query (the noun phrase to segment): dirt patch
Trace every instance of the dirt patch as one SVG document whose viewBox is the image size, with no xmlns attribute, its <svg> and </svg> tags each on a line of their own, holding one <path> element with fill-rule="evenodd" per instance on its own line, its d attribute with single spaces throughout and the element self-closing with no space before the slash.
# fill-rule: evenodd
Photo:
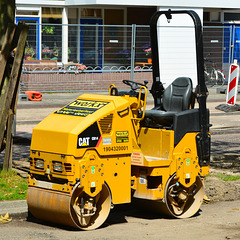
<svg viewBox="0 0 240 240">
<path fill-rule="evenodd" d="M 240 159 L 239 154 L 221 153 L 222 154 L 212 154 L 210 165 L 210 175 L 206 177 L 205 186 L 205 192 L 208 198 L 209 198 L 213 201 L 230 201 L 240 199 L 240 180 L 234 181 L 228 181 L 226 182 L 219 178 L 212 175 L 220 174 L 224 174 L 232 176 L 240 176 Z M 221 147 L 225 147 L 225 144 L 220 144 L 217 149 L 220 151 Z"/>
<path fill-rule="evenodd" d="M 226 182 L 221 179 L 220 179 L 217 177 L 212 176 L 208 176 L 205 182 L 205 192 L 207 196 L 207 197 L 211 199 L 211 201 L 230 201 L 240 199 L 240 180 L 234 181 L 228 181 Z"/>
</svg>

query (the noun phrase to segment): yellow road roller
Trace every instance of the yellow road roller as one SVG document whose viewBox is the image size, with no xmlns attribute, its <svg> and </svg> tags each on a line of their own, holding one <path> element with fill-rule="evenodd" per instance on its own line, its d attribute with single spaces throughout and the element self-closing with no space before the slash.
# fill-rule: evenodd
<svg viewBox="0 0 240 240">
<path fill-rule="evenodd" d="M 156 12 L 152 17 L 150 28 L 153 63 L 153 83 L 150 91 L 154 100 L 154 107 L 150 110 L 146 110 L 147 91 L 147 82 L 141 83 L 128 80 L 122 81 L 129 86 L 129 90 L 121 91 L 113 84 L 109 86 L 109 95 L 83 94 L 72 102 L 48 116 L 33 129 L 30 154 L 30 166 L 29 185 L 27 201 L 30 212 L 37 218 L 85 230 L 94 230 L 103 224 L 108 216 L 111 208 L 117 204 L 129 203 L 134 199 L 146 203 L 157 211 L 161 211 L 177 218 L 191 217 L 198 211 L 203 200 L 204 192 L 203 179 L 209 172 L 210 153 L 209 112 L 206 106 L 207 91 L 204 80 L 202 34 L 201 23 L 197 14 L 193 11 L 169 11 Z M 193 92 L 192 80 L 187 77 L 178 77 L 165 90 L 160 79 L 158 50 L 157 21 L 161 15 L 165 15 L 169 20 L 176 14 L 189 14 L 195 24 L 198 85 Z M 198 101 L 198 108 L 194 107 L 194 101 Z"/>
</svg>

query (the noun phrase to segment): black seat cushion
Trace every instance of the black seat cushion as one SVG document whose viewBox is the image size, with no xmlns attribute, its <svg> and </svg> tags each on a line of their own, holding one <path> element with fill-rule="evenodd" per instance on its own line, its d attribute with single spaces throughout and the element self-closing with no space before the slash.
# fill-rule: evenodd
<svg viewBox="0 0 240 240">
<path fill-rule="evenodd" d="M 169 126 L 173 124 L 173 120 L 176 113 L 189 109 L 192 97 L 192 82 L 190 78 L 184 77 L 179 77 L 172 82 L 172 84 L 167 87 L 163 94 L 162 101 L 162 110 L 146 110 L 145 114 L 145 118 L 149 118 L 155 122 L 156 123 Z"/>
<path fill-rule="evenodd" d="M 158 128 L 165 128 L 169 129 L 174 130 L 174 144 L 175 146 L 179 143 L 186 133 L 191 132 L 199 132 L 201 128 L 200 123 L 199 109 L 189 109 L 192 99 L 192 82 L 190 78 L 181 77 L 176 79 L 172 84 L 168 86 L 163 95 L 162 100 L 162 110 L 158 110 L 154 109 L 145 111 L 145 117 L 141 124 L 145 127 Z M 207 124 L 209 124 L 209 110 L 207 110 Z"/>
<path fill-rule="evenodd" d="M 179 77 L 172 82 L 172 84 L 167 87 L 163 94 L 162 101 L 163 106 L 163 110 L 167 111 L 171 111 L 178 112 L 183 111 L 189 109 L 191 97 L 192 95 L 192 82 L 190 78 L 184 77 Z"/>
</svg>

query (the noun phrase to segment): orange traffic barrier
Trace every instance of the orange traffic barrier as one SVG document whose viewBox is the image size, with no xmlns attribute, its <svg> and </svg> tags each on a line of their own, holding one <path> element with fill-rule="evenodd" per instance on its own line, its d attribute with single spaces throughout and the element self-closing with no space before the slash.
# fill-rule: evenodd
<svg viewBox="0 0 240 240">
<path fill-rule="evenodd" d="M 34 91 L 26 91 L 25 94 L 28 95 L 28 100 L 33 101 L 42 101 L 42 93 Z"/>
</svg>

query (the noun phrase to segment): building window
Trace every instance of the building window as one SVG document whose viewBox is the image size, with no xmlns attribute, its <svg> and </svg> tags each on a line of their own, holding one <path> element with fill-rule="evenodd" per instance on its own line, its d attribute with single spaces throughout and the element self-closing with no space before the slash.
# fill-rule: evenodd
<svg viewBox="0 0 240 240">
<path fill-rule="evenodd" d="M 40 13 L 37 11 L 31 11 L 17 10 L 16 13 L 17 16 L 22 16 L 27 15 L 36 16 Z"/>
<path fill-rule="evenodd" d="M 125 64 L 129 64 L 130 56 L 130 46 L 127 46 L 126 41 L 126 35 L 127 33 L 123 27 L 119 27 L 107 26 L 104 28 L 105 32 L 104 45 L 105 50 L 104 54 L 105 60 L 105 62 L 111 62 L 112 60 L 117 58 L 119 62 L 119 64 L 123 65 Z M 105 9 L 104 12 L 104 24 L 107 25 L 123 25 L 124 23 L 124 10 L 122 9 Z M 118 42 L 114 44 L 114 48 L 112 41 Z"/>
<path fill-rule="evenodd" d="M 240 21 L 240 14 L 238 13 L 224 13 L 224 21 Z"/>
<path fill-rule="evenodd" d="M 69 25 L 68 30 L 68 61 L 73 62 L 78 62 L 77 58 L 78 54 L 78 38 L 81 37 L 77 35 L 81 33 L 79 33 L 78 26 L 73 24 L 78 24 L 78 9 L 76 8 L 69 8 L 68 11 L 68 21 Z M 73 25 L 71 25 L 72 23 Z"/>
<path fill-rule="evenodd" d="M 221 16 L 220 12 L 211 12 L 211 21 L 214 22 L 220 22 L 221 18 Z"/>
<path fill-rule="evenodd" d="M 205 22 L 209 22 L 210 20 L 210 12 L 203 12 L 203 21 Z"/>
<path fill-rule="evenodd" d="M 62 55 L 62 9 L 60 8 L 49 8 L 43 7 L 42 10 L 42 59 L 51 60 L 56 60 L 61 61 Z"/>
<path fill-rule="evenodd" d="M 101 9 L 94 9 L 82 8 L 81 11 L 81 17 L 96 17 L 101 18 L 102 16 Z"/>
<path fill-rule="evenodd" d="M 60 8 L 49 8 L 43 7 L 42 10 L 42 18 L 45 19 L 62 19 L 62 9 Z"/>
</svg>

